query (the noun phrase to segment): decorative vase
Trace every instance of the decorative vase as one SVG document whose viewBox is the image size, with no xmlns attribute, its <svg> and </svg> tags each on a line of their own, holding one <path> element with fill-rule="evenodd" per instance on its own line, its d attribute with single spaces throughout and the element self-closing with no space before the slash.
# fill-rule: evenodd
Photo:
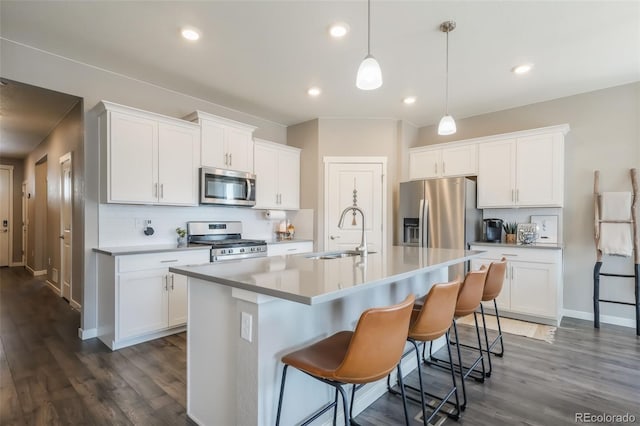
<svg viewBox="0 0 640 426">
<path fill-rule="evenodd" d="M 184 236 L 178 236 L 177 239 L 177 243 L 178 247 L 185 247 L 186 245 L 186 237 Z"/>
<path fill-rule="evenodd" d="M 506 237 L 505 242 L 508 244 L 515 244 L 516 242 L 516 234 L 506 234 Z"/>
</svg>

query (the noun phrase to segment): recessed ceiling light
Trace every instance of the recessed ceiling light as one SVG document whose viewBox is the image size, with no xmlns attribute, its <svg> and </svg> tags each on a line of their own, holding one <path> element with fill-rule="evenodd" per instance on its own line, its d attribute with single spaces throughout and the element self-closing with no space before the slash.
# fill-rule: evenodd
<svg viewBox="0 0 640 426">
<path fill-rule="evenodd" d="M 416 97 L 414 96 L 408 96 L 403 99 L 403 103 L 409 105 L 414 104 L 416 101 Z"/>
<path fill-rule="evenodd" d="M 197 41 L 200 37 L 200 35 L 199 31 L 193 28 L 183 28 L 181 31 L 182 36 L 186 39 L 190 41 Z"/>
<path fill-rule="evenodd" d="M 332 24 L 329 28 L 329 34 L 334 38 L 341 38 L 345 36 L 349 31 L 349 26 L 345 23 L 339 22 Z"/>
<path fill-rule="evenodd" d="M 321 89 L 317 87 L 310 87 L 307 92 L 309 96 L 315 97 L 319 96 L 321 93 Z"/>
<path fill-rule="evenodd" d="M 533 64 L 520 64 L 522 65 L 515 66 L 511 71 L 516 74 L 520 75 L 528 73 L 533 67 Z"/>
</svg>

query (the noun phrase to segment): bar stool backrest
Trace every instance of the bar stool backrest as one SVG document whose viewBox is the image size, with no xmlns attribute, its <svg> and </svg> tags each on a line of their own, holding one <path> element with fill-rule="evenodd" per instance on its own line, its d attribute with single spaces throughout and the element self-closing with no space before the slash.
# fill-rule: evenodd
<svg viewBox="0 0 640 426">
<path fill-rule="evenodd" d="M 408 337 L 420 341 L 433 341 L 446 333 L 451 325 L 456 307 L 457 298 L 461 283 L 460 278 L 458 280 L 440 284 L 436 284 L 431 288 L 424 301 L 424 303 L 410 327 Z"/>
<path fill-rule="evenodd" d="M 387 376 L 396 366 L 400 360 L 405 346 L 412 309 L 415 299 L 414 295 L 410 295 L 402 302 L 393 306 L 369 309 L 362 313 L 359 320 L 342 363 L 335 371 L 334 378 L 339 381 L 357 384 L 371 382 Z"/>
<path fill-rule="evenodd" d="M 483 301 L 490 301 L 495 299 L 500 293 L 502 289 L 506 271 L 507 262 L 505 256 L 498 262 L 493 262 L 489 265 L 482 298 Z"/>
<path fill-rule="evenodd" d="M 455 315 L 456 317 L 460 317 L 468 315 L 474 312 L 479 305 L 482 298 L 487 272 L 486 266 L 484 265 L 477 271 L 471 271 L 467 273 L 460 289 L 456 306 Z"/>
</svg>

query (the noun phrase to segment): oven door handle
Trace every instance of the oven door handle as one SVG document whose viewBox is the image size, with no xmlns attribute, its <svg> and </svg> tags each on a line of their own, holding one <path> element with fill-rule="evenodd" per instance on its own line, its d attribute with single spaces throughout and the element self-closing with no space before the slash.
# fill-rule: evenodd
<svg viewBox="0 0 640 426">
<path fill-rule="evenodd" d="M 246 179 L 248 189 L 247 192 L 247 199 L 248 201 L 251 200 L 252 190 L 251 180 L 250 179 Z"/>
</svg>

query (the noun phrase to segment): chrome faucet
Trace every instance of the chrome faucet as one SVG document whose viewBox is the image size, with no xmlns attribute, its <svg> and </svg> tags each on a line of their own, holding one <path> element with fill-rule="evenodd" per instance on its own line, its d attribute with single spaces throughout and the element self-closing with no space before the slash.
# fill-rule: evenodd
<svg viewBox="0 0 640 426">
<path fill-rule="evenodd" d="M 360 256 L 367 256 L 367 247 L 365 227 L 365 216 L 363 210 L 356 206 L 349 206 L 342 211 L 339 221 L 338 226 L 341 230 L 343 228 L 343 224 L 345 216 L 348 211 L 353 211 L 353 212 L 357 211 L 361 214 L 362 218 L 362 233 L 360 246 L 356 247 L 355 250 L 359 252 Z"/>
</svg>

